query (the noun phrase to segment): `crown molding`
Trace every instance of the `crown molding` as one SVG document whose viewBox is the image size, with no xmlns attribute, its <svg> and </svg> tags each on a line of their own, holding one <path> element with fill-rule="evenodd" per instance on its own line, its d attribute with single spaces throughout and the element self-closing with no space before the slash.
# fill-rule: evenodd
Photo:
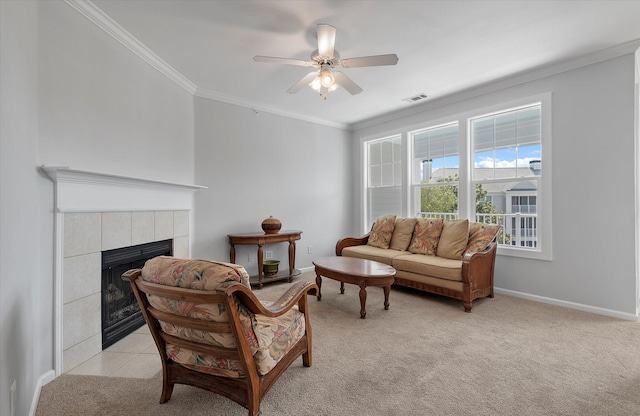
<svg viewBox="0 0 640 416">
<path fill-rule="evenodd" d="M 305 115 L 289 112 L 282 111 L 274 108 L 255 104 L 247 101 L 240 100 L 234 97 L 213 91 L 200 88 L 197 88 L 194 95 L 199 97 L 252 109 L 254 111 L 264 112 L 309 122 L 345 130 L 349 130 L 349 125 L 343 123 L 331 122 L 323 119 L 311 117 Z"/>
<path fill-rule="evenodd" d="M 65 0 L 66 3 L 137 55 L 154 68 L 183 88 L 192 95 L 252 109 L 252 110 L 270 113 L 326 126 L 347 130 L 349 126 L 346 124 L 338 123 L 294 113 L 281 111 L 277 109 L 263 106 L 213 91 L 199 88 L 158 56 L 89 0 Z"/>
<path fill-rule="evenodd" d="M 407 108 L 391 112 L 386 114 L 350 124 L 349 128 L 353 131 L 378 125 L 402 118 L 418 114 L 423 112 L 480 96 L 565 72 L 632 53 L 637 53 L 640 47 L 640 38 L 632 41 L 585 55 L 541 66 L 479 85 L 459 92 L 453 93 Z"/>
<path fill-rule="evenodd" d="M 442 96 L 417 105 L 352 123 L 339 123 L 291 112 L 287 112 L 249 102 L 227 95 L 198 87 L 163 60 L 106 14 L 89 0 L 63 0 L 70 6 L 163 74 L 194 96 L 205 98 L 268 113 L 350 131 L 370 127 L 447 105 L 543 78 L 635 52 L 640 48 L 640 39 L 635 40 L 619 45 L 575 58 L 545 65 L 508 76 L 457 92 Z"/>
<path fill-rule="evenodd" d="M 111 18 L 89 0 L 65 0 L 66 3 L 127 48 L 168 78 L 193 95 L 197 88 L 195 84 L 190 81 L 152 51 L 140 41 Z"/>
</svg>

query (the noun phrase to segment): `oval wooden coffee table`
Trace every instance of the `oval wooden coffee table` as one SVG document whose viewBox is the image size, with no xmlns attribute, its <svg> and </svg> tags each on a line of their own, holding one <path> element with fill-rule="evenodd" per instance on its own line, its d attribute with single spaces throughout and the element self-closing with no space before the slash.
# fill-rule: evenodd
<svg viewBox="0 0 640 416">
<path fill-rule="evenodd" d="M 367 295 L 366 286 L 383 287 L 385 299 L 384 304 L 385 310 L 389 310 L 389 296 L 391 285 L 394 283 L 396 271 L 393 267 L 382 263 L 364 259 L 338 256 L 333 257 L 327 257 L 312 261 L 315 267 L 316 277 L 316 284 L 318 285 L 317 300 L 321 301 L 321 288 L 322 276 L 336 280 L 341 282 L 340 294 L 344 294 L 344 283 L 354 284 L 360 287 L 359 295 L 361 304 L 360 317 L 366 319 L 366 309 L 365 307 Z"/>
</svg>

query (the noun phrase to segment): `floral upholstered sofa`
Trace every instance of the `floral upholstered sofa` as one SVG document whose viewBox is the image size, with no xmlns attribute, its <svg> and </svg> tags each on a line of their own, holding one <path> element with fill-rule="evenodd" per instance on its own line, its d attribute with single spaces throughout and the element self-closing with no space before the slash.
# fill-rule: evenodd
<svg viewBox="0 0 640 416">
<path fill-rule="evenodd" d="M 460 220 L 449 221 L 430 218 L 397 218 L 394 214 L 378 218 L 368 234 L 362 237 L 340 239 L 336 246 L 336 255 L 354 257 L 372 260 L 390 265 L 396 269 L 395 284 L 463 300 L 465 313 L 472 310 L 472 301 L 477 298 L 494 296 L 494 268 L 497 245 L 496 239 L 501 226 Z"/>
</svg>

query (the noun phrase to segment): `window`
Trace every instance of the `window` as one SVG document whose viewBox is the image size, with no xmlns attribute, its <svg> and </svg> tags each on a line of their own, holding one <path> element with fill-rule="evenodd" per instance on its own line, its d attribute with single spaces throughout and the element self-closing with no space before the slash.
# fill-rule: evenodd
<svg viewBox="0 0 640 416">
<path fill-rule="evenodd" d="M 413 177 L 412 184 L 414 205 L 416 209 L 412 216 L 437 218 L 454 219 L 458 217 L 458 183 L 459 179 L 458 124 L 454 123 L 446 125 L 434 127 L 410 133 L 410 141 L 412 145 L 412 162 Z"/>
<path fill-rule="evenodd" d="M 402 144 L 400 135 L 375 141 L 367 143 L 367 204 L 368 210 L 367 223 L 372 224 L 378 217 L 389 214 L 402 215 Z"/>
<path fill-rule="evenodd" d="M 466 218 L 475 221 L 501 225 L 498 254 L 551 260 L 551 94 L 542 94 L 536 97 L 444 118 L 413 130 L 399 131 L 397 135 L 363 142 L 365 155 L 366 195 L 365 226 L 372 224 L 379 216 L 390 214 L 408 217 L 434 217 L 448 219 Z M 404 151 L 409 165 L 403 164 Z"/>
<path fill-rule="evenodd" d="M 541 105 L 537 103 L 532 105 L 480 116 L 470 119 L 470 132 L 473 151 L 473 172 L 472 184 L 483 192 L 490 192 L 494 197 L 491 204 L 476 204 L 476 221 L 503 225 L 502 231 L 499 236 L 499 244 L 531 249 L 538 247 L 537 234 L 537 201 L 539 185 L 542 173 L 541 136 Z M 506 203 L 501 203 L 498 199 L 504 199 Z"/>
</svg>

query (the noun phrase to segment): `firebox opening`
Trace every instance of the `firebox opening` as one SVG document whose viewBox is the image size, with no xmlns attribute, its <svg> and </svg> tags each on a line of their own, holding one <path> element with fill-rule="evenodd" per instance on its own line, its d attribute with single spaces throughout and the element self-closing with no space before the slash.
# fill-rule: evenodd
<svg viewBox="0 0 640 416">
<path fill-rule="evenodd" d="M 129 269 L 142 268 L 147 260 L 162 255 L 172 256 L 173 252 L 173 240 L 162 241 L 104 251 L 102 253 L 102 350 L 107 348 L 144 325 L 145 321 L 131 288 L 130 283 L 121 279 L 121 275 Z"/>
</svg>

